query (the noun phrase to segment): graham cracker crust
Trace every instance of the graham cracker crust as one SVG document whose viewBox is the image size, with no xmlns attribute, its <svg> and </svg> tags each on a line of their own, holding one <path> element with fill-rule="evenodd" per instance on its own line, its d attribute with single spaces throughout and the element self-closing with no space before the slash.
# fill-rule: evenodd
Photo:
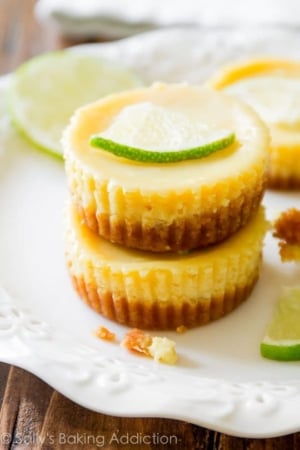
<svg viewBox="0 0 300 450">
<path fill-rule="evenodd" d="M 258 279 L 259 273 L 259 263 L 256 270 L 248 280 L 246 284 L 236 286 L 226 292 L 222 296 L 209 298 L 200 298 L 195 302 L 184 302 L 176 304 L 171 302 L 163 302 L 159 301 L 143 302 L 142 299 L 138 301 L 131 301 L 112 292 L 108 292 L 101 294 L 97 286 L 85 282 L 84 277 L 70 274 L 75 289 L 81 298 L 92 308 L 105 317 L 109 319 L 130 327 L 145 329 L 170 330 L 176 330 L 177 327 L 182 326 L 189 328 L 204 325 L 210 322 L 218 319 L 226 315 L 236 308 L 244 301 L 248 298 Z"/>
<path fill-rule="evenodd" d="M 261 182 L 257 184 L 256 189 L 251 188 L 247 189 L 238 196 L 230 199 L 227 206 L 222 206 L 209 213 L 201 213 L 188 217 L 178 218 L 170 224 L 156 223 L 151 226 L 140 221 L 129 221 L 122 217 L 112 216 L 106 213 L 97 214 L 86 209 L 77 201 L 73 199 L 79 213 L 86 225 L 95 233 L 109 241 L 126 247 L 155 252 L 174 252 L 204 248 L 221 242 L 236 232 L 247 223 L 257 210 L 261 202 L 265 188 L 265 179 L 261 178 Z"/>
<path fill-rule="evenodd" d="M 297 175 L 283 176 L 275 173 L 273 174 L 269 174 L 267 184 L 268 188 L 276 190 L 300 190 L 300 177 L 296 176 Z"/>
</svg>

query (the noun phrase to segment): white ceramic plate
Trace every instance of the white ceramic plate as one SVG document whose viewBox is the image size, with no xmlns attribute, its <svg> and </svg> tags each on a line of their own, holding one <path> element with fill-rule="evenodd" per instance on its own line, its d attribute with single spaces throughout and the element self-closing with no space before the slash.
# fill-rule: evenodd
<svg viewBox="0 0 300 450">
<path fill-rule="evenodd" d="M 78 299 L 71 286 L 64 263 L 62 213 L 66 192 L 63 164 L 32 148 L 11 126 L 3 100 L 10 78 L 3 78 L 1 84 L 0 133 L 0 313 L 0 359 L 27 369 L 76 402 L 93 410 L 120 416 L 151 416 L 181 419 L 234 435 L 253 437 L 274 436 L 300 430 L 300 363 L 282 363 L 265 360 L 259 355 L 259 344 L 282 285 L 298 283 L 300 278 L 300 268 L 295 265 L 280 263 L 276 243 L 269 235 L 266 240 L 261 278 L 249 300 L 227 317 L 207 326 L 189 331 L 185 334 L 165 333 L 176 341 L 180 358 L 177 366 L 167 366 L 129 354 L 118 345 L 103 342 L 93 337 L 93 331 L 101 324 L 108 326 L 121 338 L 126 328 L 110 322 L 97 315 Z M 87 47 L 83 51 L 93 51 L 115 59 L 120 59 L 135 67 L 150 80 L 161 79 L 172 81 L 188 80 L 199 81 L 223 59 L 234 56 L 234 46 L 228 44 L 222 53 L 211 54 L 221 36 L 214 34 L 211 40 L 204 36 L 203 47 L 198 48 L 200 32 L 176 31 L 150 34 L 114 44 Z M 300 207 L 300 193 L 268 193 L 264 199 L 269 217 L 290 206 Z M 252 49 L 258 44 L 251 40 Z"/>
</svg>

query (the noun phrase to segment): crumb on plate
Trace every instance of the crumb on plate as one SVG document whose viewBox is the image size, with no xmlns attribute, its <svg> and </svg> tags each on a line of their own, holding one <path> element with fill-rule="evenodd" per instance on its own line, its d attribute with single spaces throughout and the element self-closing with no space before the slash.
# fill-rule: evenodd
<svg viewBox="0 0 300 450">
<path fill-rule="evenodd" d="M 300 245 L 300 210 L 295 208 L 291 208 L 281 213 L 274 223 L 274 231 L 273 235 L 276 237 L 285 241 L 289 244 L 296 244 Z"/>
<path fill-rule="evenodd" d="M 300 262 L 300 245 L 286 244 L 285 242 L 281 241 L 279 244 L 279 252 L 282 262 Z"/>
<path fill-rule="evenodd" d="M 176 332 L 179 334 L 182 334 L 186 332 L 187 331 L 187 327 L 183 325 L 181 325 L 176 328 Z"/>
<path fill-rule="evenodd" d="M 300 210 L 295 208 L 291 208 L 281 213 L 275 221 L 273 225 L 274 230 L 273 232 L 273 236 L 279 239 L 279 252 L 282 262 L 291 261 L 300 261 Z"/>
<path fill-rule="evenodd" d="M 168 364 L 175 364 L 177 361 L 177 355 L 175 347 L 175 342 L 165 337 L 153 337 L 139 329 L 132 329 L 126 333 L 125 337 L 121 343 L 122 346 L 129 350 L 152 358 L 156 361 Z"/>
<path fill-rule="evenodd" d="M 104 326 L 100 326 L 95 332 L 96 337 L 103 340 L 110 341 L 112 342 L 116 340 L 116 335 L 105 327 Z"/>
<path fill-rule="evenodd" d="M 150 356 L 149 349 L 150 344 L 151 346 L 152 341 L 152 337 L 148 334 L 144 333 L 142 330 L 136 329 L 131 329 L 133 330 L 129 330 L 125 335 L 124 338 L 121 343 L 122 346 L 131 351 L 143 354 L 147 356 Z"/>
<path fill-rule="evenodd" d="M 177 355 L 175 347 L 175 342 L 165 337 L 153 337 L 152 342 L 149 348 L 150 355 L 155 361 L 164 363 L 169 364 L 175 364 L 177 361 Z"/>
</svg>

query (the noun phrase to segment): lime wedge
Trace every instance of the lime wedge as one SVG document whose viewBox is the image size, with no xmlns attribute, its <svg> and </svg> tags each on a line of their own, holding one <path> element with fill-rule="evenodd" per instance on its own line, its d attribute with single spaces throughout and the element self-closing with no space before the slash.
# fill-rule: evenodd
<svg viewBox="0 0 300 450">
<path fill-rule="evenodd" d="M 267 328 L 265 337 L 261 343 L 261 355 L 270 359 L 282 361 L 291 361 L 300 360 L 300 287 L 294 287 L 285 290 L 279 299 L 273 318 Z"/>
<path fill-rule="evenodd" d="M 212 124 L 199 123 L 195 118 L 174 110 L 153 104 L 150 101 L 126 106 L 115 118 L 107 130 L 92 136 L 89 143 L 93 146 L 109 152 L 115 155 L 132 160 L 144 162 L 167 163 L 185 160 L 202 158 L 227 147 L 235 141 L 235 135 L 231 130 L 215 128 Z"/>
<path fill-rule="evenodd" d="M 130 71 L 113 63 L 91 55 L 87 55 L 65 51 L 59 51 L 42 55 L 34 58 L 20 67 L 13 77 L 10 95 L 12 117 L 15 124 L 30 140 L 40 148 L 62 157 L 62 151 L 60 142 L 62 133 L 74 111 L 81 106 L 111 93 L 132 88 L 142 84 L 136 75 Z"/>
</svg>

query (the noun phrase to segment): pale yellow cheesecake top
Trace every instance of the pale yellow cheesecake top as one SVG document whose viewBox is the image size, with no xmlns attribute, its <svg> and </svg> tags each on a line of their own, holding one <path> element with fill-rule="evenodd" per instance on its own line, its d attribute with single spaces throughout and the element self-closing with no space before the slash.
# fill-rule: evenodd
<svg viewBox="0 0 300 450">
<path fill-rule="evenodd" d="M 255 109 L 263 120 L 268 126 L 271 132 L 273 142 L 276 146 L 285 147 L 300 146 L 300 62 L 286 60 L 264 59 L 256 59 L 228 66 L 223 69 L 211 80 L 211 84 L 217 88 L 244 101 Z"/>
<path fill-rule="evenodd" d="M 122 185 L 123 189 L 130 191 L 136 189 L 149 192 L 157 190 L 157 183 L 152 182 L 159 180 L 160 191 L 166 191 L 176 188 L 198 190 L 199 185 L 213 185 L 217 182 L 233 177 L 237 177 L 239 173 L 260 168 L 266 164 L 268 144 L 268 133 L 265 126 L 254 111 L 243 103 L 211 88 L 191 86 L 185 84 L 169 85 L 157 83 L 150 87 L 130 91 L 110 96 L 80 109 L 75 113 L 64 135 L 63 142 L 65 159 L 74 160 L 87 170 L 97 179 L 97 175 L 101 174 L 101 179 L 106 178 L 112 189 L 117 185 Z M 114 125 L 115 119 L 132 107 L 140 108 L 142 114 L 146 115 L 148 109 L 171 119 L 179 115 L 184 118 L 184 122 L 192 124 L 190 134 L 202 128 L 216 132 L 226 129 L 236 134 L 235 142 L 229 147 L 203 158 L 170 163 L 153 163 L 137 162 L 111 154 L 101 149 L 92 147 L 89 143 L 90 137 L 95 134 L 107 132 Z M 179 135 L 179 144 L 184 145 L 184 133 L 173 127 L 173 135 Z M 135 120 L 137 129 L 139 126 L 138 114 Z M 164 143 L 165 135 L 160 139 Z"/>
</svg>

